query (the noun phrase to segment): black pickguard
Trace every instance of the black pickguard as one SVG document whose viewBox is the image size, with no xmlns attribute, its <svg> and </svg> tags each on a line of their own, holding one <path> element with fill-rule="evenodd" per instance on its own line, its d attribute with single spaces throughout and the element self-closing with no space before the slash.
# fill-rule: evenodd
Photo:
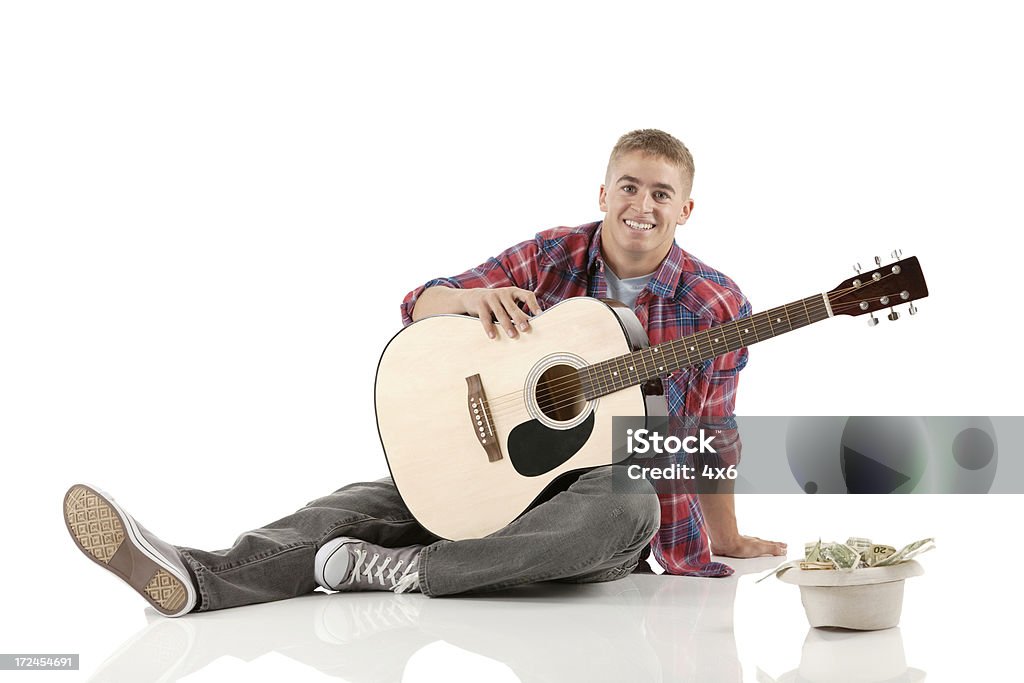
<svg viewBox="0 0 1024 683">
<path fill-rule="evenodd" d="M 594 413 L 592 411 L 585 421 L 575 427 L 565 430 L 556 430 L 544 425 L 536 419 L 518 425 L 510 433 L 507 441 L 508 455 L 516 471 L 523 476 L 536 476 L 544 474 L 563 464 L 579 451 L 590 437 L 595 423 Z"/>
</svg>

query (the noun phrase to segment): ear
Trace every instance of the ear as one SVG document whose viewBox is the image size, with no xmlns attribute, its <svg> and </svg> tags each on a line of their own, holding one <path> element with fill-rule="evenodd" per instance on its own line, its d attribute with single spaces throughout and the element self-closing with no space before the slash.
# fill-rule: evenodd
<svg viewBox="0 0 1024 683">
<path fill-rule="evenodd" d="M 607 212 L 606 190 L 605 185 L 601 184 L 599 192 L 599 209 L 604 212 Z"/>
<path fill-rule="evenodd" d="M 694 204 L 693 198 L 688 198 L 682 207 L 677 221 L 677 225 L 682 225 L 686 223 L 692 212 Z"/>
</svg>

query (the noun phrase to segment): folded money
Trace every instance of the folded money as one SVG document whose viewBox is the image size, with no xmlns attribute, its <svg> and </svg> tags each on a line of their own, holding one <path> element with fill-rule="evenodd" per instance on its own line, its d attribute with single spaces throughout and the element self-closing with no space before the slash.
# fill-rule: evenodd
<svg viewBox="0 0 1024 683">
<path fill-rule="evenodd" d="M 759 582 L 772 575 L 778 576 L 790 569 L 796 567 L 805 570 L 853 570 L 874 567 L 891 566 L 905 562 L 935 547 L 934 539 L 926 538 L 907 545 L 898 551 L 893 546 L 875 543 L 869 539 L 860 537 L 849 537 L 845 543 L 816 541 L 805 544 L 805 555 L 803 559 L 790 561 L 784 563 L 766 573 L 755 582 Z"/>
</svg>

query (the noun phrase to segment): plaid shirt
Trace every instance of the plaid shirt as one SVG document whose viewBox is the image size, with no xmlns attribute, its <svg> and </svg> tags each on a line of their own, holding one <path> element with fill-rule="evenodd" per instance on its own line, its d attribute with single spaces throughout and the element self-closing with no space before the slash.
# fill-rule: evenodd
<svg viewBox="0 0 1024 683">
<path fill-rule="evenodd" d="M 601 222 L 570 228 L 556 228 L 538 233 L 534 239 L 516 245 L 475 268 L 455 277 L 434 279 L 409 293 L 402 303 L 403 324 L 409 325 L 418 298 L 427 287 L 481 288 L 513 286 L 535 292 L 542 310 L 570 297 L 585 296 L 605 298 L 607 294 L 604 262 L 600 252 Z M 638 297 L 634 310 L 654 346 L 752 313 L 749 302 L 732 280 L 674 245 Z M 659 492 L 661 525 L 651 544 L 656 558 L 668 573 L 695 576 L 729 576 L 733 569 L 722 563 L 712 561 L 703 517 L 697 496 L 687 492 Z M 738 374 L 748 361 L 746 347 L 702 364 L 678 371 L 663 380 L 670 416 L 700 416 L 702 425 L 723 428 L 722 418 L 733 416 Z M 737 464 L 742 445 L 734 430 L 732 443 L 724 447 L 716 438 L 717 455 L 724 464 Z"/>
</svg>

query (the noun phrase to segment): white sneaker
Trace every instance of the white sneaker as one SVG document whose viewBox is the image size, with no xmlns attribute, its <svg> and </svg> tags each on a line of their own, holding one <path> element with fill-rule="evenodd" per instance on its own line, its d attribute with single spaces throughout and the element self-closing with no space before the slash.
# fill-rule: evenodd
<svg viewBox="0 0 1024 683">
<path fill-rule="evenodd" d="M 169 617 L 181 616 L 194 609 L 197 599 L 197 591 L 181 556 L 177 550 L 148 531 L 117 504 L 113 498 L 98 489 L 77 483 L 69 489 L 64 498 L 65 521 L 70 534 L 81 551 L 88 557 L 126 582 L 162 614 Z"/>
<path fill-rule="evenodd" d="M 390 591 L 398 593 L 418 591 L 417 559 L 422 546 L 412 546 L 401 548 L 386 548 L 353 538 L 339 537 L 327 542 L 318 551 L 315 558 L 314 574 L 316 582 L 325 589 L 337 591 L 358 591 L 367 590 Z"/>
</svg>

